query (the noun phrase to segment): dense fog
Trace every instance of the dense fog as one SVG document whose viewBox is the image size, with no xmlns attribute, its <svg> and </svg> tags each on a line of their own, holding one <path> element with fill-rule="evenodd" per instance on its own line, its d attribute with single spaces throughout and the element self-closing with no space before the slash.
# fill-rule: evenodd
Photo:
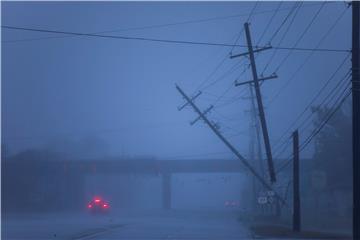
<svg viewBox="0 0 360 240">
<path fill-rule="evenodd" d="M 352 134 L 350 84 L 351 12 L 344 2 L 57 2 L 1 2 L 2 24 L 1 64 L 2 77 L 1 174 L 2 234 L 5 239 L 248 239 L 258 235 L 266 238 L 291 237 L 294 204 L 293 131 L 299 131 L 299 168 L 302 236 L 350 238 L 352 229 Z M 259 87 L 257 93 L 244 25 L 249 22 Z M 267 147 L 271 150 L 276 182 L 270 182 L 271 167 Z M 176 85 L 187 95 L 194 105 L 189 104 Z M 264 125 L 268 133 L 269 147 L 265 143 Z M 238 58 L 229 58 L 240 53 L 246 53 Z M 237 86 L 234 82 L 251 82 Z M 264 108 L 264 120 L 259 111 Z M 264 106 L 259 106 L 259 96 Z"/>
</svg>

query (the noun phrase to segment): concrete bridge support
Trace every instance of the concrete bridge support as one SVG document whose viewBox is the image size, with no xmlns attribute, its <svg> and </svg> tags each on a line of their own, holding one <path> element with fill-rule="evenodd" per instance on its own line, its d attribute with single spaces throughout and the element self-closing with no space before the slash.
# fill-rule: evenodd
<svg viewBox="0 0 360 240">
<path fill-rule="evenodd" d="M 162 208 L 165 209 L 171 209 L 171 174 L 167 173 L 163 173 L 165 174 L 162 174 Z"/>
</svg>

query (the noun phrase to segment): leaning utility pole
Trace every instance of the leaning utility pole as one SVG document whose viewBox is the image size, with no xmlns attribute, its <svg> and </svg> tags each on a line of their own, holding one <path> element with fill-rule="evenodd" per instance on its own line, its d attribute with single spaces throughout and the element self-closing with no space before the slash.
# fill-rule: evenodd
<svg viewBox="0 0 360 240">
<path fill-rule="evenodd" d="M 261 94 L 259 82 L 277 77 L 278 76 L 274 75 L 267 77 L 258 78 L 254 55 L 254 52 L 258 52 L 269 49 L 272 47 L 267 47 L 260 49 L 253 49 L 250 32 L 249 27 L 249 23 L 244 24 L 246 36 L 248 48 L 248 52 L 246 53 L 239 54 L 229 57 L 232 58 L 249 55 L 252 70 L 253 80 L 249 81 L 239 84 L 234 84 L 237 86 L 241 85 L 245 83 L 253 83 L 254 85 L 256 98 L 257 100 L 259 114 L 262 130 L 264 141 L 267 158 L 270 180 L 272 183 L 276 182 L 276 176 L 272 156 L 271 148 L 268 131 L 267 126 Z"/>
<path fill-rule="evenodd" d="M 253 124 L 252 124 L 254 132 L 255 135 L 256 133 L 256 139 L 257 153 L 257 157 L 259 168 L 259 170 L 264 178 L 265 174 L 262 161 L 262 151 L 260 137 L 260 130 L 258 125 L 257 110 L 255 104 L 254 98 L 255 98 L 251 85 L 249 86 L 251 106 L 252 110 L 251 112 L 252 116 L 252 120 Z"/>
<path fill-rule="evenodd" d="M 249 157 L 253 162 L 255 159 L 255 142 L 254 115 L 254 109 L 251 109 L 250 113 L 249 130 L 250 139 L 249 144 Z M 254 213 L 256 212 L 257 208 L 257 197 L 258 193 L 257 184 L 255 177 L 256 176 L 252 176 L 252 209 Z M 263 177 L 264 177 L 263 173 L 262 176 Z"/>
<path fill-rule="evenodd" d="M 250 159 L 255 160 L 257 157 L 257 162 L 258 168 L 262 177 L 265 177 L 265 174 L 262 162 L 262 153 L 261 149 L 260 132 L 258 125 L 258 117 L 255 102 L 255 98 L 251 84 L 249 84 L 249 88 L 251 108 L 250 114 L 251 114 L 249 127 L 250 133 L 250 144 L 249 148 L 250 154 Z M 256 205 L 258 192 L 262 191 L 264 189 L 261 189 L 262 186 L 258 189 L 256 184 L 254 180 L 253 183 L 253 192 L 254 196 L 253 197 L 255 201 L 254 202 L 254 210 L 256 210 Z M 255 146 L 256 144 L 257 152 L 257 156 L 256 158 L 255 155 Z M 255 139 L 256 139 L 256 143 L 255 144 Z"/>
<path fill-rule="evenodd" d="M 266 180 L 257 173 L 256 171 L 248 162 L 237 150 L 221 133 L 218 129 L 217 125 L 211 122 L 206 116 L 206 114 L 214 107 L 212 106 L 211 106 L 206 110 L 203 112 L 195 105 L 193 101 L 194 97 L 192 98 L 188 97 L 181 88 L 177 85 L 176 84 L 176 88 L 182 96 L 186 101 L 185 105 L 190 105 L 199 116 L 195 121 L 191 122 L 193 124 L 197 121 L 201 119 L 207 124 L 210 128 L 220 139 L 238 158 L 243 164 L 261 183 L 264 187 L 266 189 L 270 191 L 273 191 L 275 195 L 283 204 L 287 205 L 285 200 L 276 192 L 272 189 L 272 186 L 268 184 Z"/>
<path fill-rule="evenodd" d="M 300 195 L 300 184 L 299 177 L 300 179 L 299 166 L 299 139 L 298 130 L 297 130 L 293 132 L 293 231 L 298 232 L 301 230 L 301 220 Z"/>
<path fill-rule="evenodd" d="M 357 1 L 352 1 L 352 109 L 353 139 L 353 143 L 352 147 L 353 151 L 353 239 L 360 239 L 360 207 L 359 205 L 360 193 L 358 184 L 360 183 L 360 127 L 360 60 L 360 29 L 360 19 L 359 15 L 360 7 L 359 8 L 360 3 Z"/>
</svg>

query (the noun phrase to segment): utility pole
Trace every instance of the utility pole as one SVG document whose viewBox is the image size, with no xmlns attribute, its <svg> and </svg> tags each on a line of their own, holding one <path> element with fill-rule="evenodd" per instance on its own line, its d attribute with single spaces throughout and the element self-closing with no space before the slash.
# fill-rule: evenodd
<svg viewBox="0 0 360 240">
<path fill-rule="evenodd" d="M 276 78 L 276 75 L 272 75 L 268 77 L 263 77 L 259 78 L 257 72 L 255 61 L 254 52 L 258 52 L 269 49 L 272 47 L 267 47 L 260 49 L 253 49 L 249 26 L 249 22 L 244 24 L 246 36 L 248 48 L 248 52 L 246 53 L 239 54 L 229 57 L 232 58 L 248 55 L 250 60 L 253 78 L 253 80 L 238 84 L 236 82 L 234 86 L 237 86 L 248 83 L 253 83 L 254 85 L 256 98 L 257 100 L 259 114 L 262 130 L 267 159 L 269 174 L 271 183 L 276 182 L 276 176 L 273 162 L 270 142 L 269 137 L 266 120 L 264 110 L 261 93 L 260 88 L 259 81 L 264 81 L 270 79 Z"/>
<path fill-rule="evenodd" d="M 220 139 L 237 157 L 243 164 L 258 180 L 264 187 L 266 189 L 270 191 L 273 191 L 276 197 L 278 197 L 281 202 L 285 205 L 287 205 L 285 200 L 276 192 L 273 190 L 272 186 L 268 184 L 266 180 L 257 173 L 257 172 L 248 162 L 237 150 L 221 133 L 218 129 L 217 125 L 212 123 L 206 116 L 206 113 L 210 112 L 207 109 L 204 113 L 198 108 L 190 97 L 186 95 L 184 91 L 177 85 L 176 84 L 176 88 L 189 105 L 190 105 L 199 116 L 209 127 Z M 211 105 L 208 109 L 212 109 Z M 193 120 L 192 125 L 194 122 Z M 199 119 L 198 117 L 197 120 Z"/>
<path fill-rule="evenodd" d="M 249 131 L 250 135 L 249 148 L 249 156 L 252 161 L 256 160 L 255 159 L 255 140 L 254 121 L 254 109 L 252 108 L 250 112 Z M 254 213 L 256 213 L 257 207 L 257 191 L 258 191 L 257 187 L 257 183 L 255 177 L 256 176 L 252 176 L 252 209 Z M 249 89 L 250 89 L 251 92 L 251 86 Z M 263 174 L 262 177 L 264 177 Z"/>
<path fill-rule="evenodd" d="M 300 184 L 299 177 L 300 179 L 299 168 L 299 139 L 298 130 L 297 130 L 293 132 L 293 231 L 298 232 L 301 230 L 301 215 L 300 210 L 301 212 L 300 201 Z"/>
<path fill-rule="evenodd" d="M 249 87 L 250 94 L 250 98 L 252 111 L 251 110 L 252 118 L 252 124 L 254 132 L 254 133 L 256 136 L 257 157 L 259 168 L 259 169 L 263 177 L 265 176 L 265 174 L 262 162 L 262 153 L 260 137 L 260 130 L 258 124 L 258 119 L 257 110 L 255 104 L 255 100 L 254 102 L 255 97 L 251 85 Z"/>
<path fill-rule="evenodd" d="M 261 144 L 260 137 L 260 132 L 258 124 L 258 117 L 255 102 L 255 98 L 251 84 L 248 84 L 249 88 L 251 108 L 250 115 L 251 113 L 250 127 L 249 125 L 251 135 L 250 148 L 249 146 L 250 154 L 250 159 L 254 160 L 257 158 L 258 164 L 257 162 L 258 167 L 258 171 L 259 170 L 262 177 L 265 177 L 264 168 L 263 169 L 262 158 Z M 256 206 L 257 198 L 257 194 L 258 192 L 263 190 L 261 185 L 260 184 L 260 188 L 257 188 L 255 181 L 253 181 L 253 190 L 254 198 L 253 196 L 255 206 Z M 257 157 L 256 158 L 255 156 L 255 146 L 256 144 L 257 152 Z M 256 142 L 255 144 L 255 140 L 256 138 Z M 256 210 L 256 208 L 253 209 Z"/>
<path fill-rule="evenodd" d="M 360 56 L 360 29 L 360 19 L 359 15 L 360 7 L 359 8 L 360 3 L 357 1 L 352 1 L 352 105 L 353 143 L 352 147 L 353 151 L 353 239 L 360 239 L 360 207 L 359 205 L 360 193 L 358 184 L 360 183 L 360 128 L 359 124 L 360 120 Z"/>
</svg>

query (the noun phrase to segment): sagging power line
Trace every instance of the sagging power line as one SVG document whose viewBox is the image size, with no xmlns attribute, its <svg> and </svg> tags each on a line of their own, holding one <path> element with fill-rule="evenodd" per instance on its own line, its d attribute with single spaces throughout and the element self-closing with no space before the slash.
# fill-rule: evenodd
<svg viewBox="0 0 360 240">
<path fill-rule="evenodd" d="M 46 29 L 19 27 L 5 25 L 1 25 L 3 29 L 7 29 L 23 31 L 40 32 L 58 34 L 80 36 L 89 37 L 114 39 L 129 40 L 143 41 L 152 42 L 173 44 L 196 45 L 212 46 L 223 47 L 233 47 L 235 44 L 225 43 L 208 42 L 194 41 L 179 40 L 165 39 L 151 38 L 143 37 L 136 37 L 113 35 L 108 35 L 98 34 L 84 33 L 68 31 L 63 31 Z M 333 49 L 325 48 L 321 49 L 305 48 L 294 48 L 288 47 L 278 46 L 272 48 L 282 50 L 309 51 L 335 52 L 341 53 L 348 52 L 351 50 L 341 49 Z M 235 46 L 244 48 L 248 46 L 237 43 Z M 256 48 L 261 48 L 258 46 L 253 46 Z"/>
</svg>

